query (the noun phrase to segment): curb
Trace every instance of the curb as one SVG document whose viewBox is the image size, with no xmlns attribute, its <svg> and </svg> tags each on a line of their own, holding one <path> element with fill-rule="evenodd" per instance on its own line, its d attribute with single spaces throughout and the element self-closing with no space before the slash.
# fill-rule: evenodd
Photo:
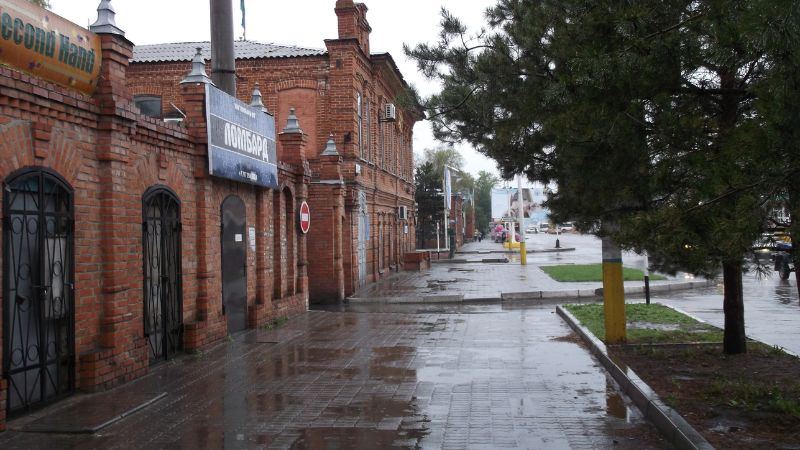
<svg viewBox="0 0 800 450">
<path fill-rule="evenodd" d="M 705 450 L 714 450 L 713 446 L 682 417 L 674 410 L 665 404 L 649 386 L 630 369 L 612 359 L 607 350 L 605 344 L 592 334 L 586 327 L 582 326 L 572 314 L 562 307 L 558 305 L 556 312 L 586 343 L 590 348 L 591 353 L 596 357 L 608 372 L 617 382 L 623 391 L 633 402 L 647 419 L 651 421 L 668 440 L 672 444 L 680 449 Z"/>
<path fill-rule="evenodd" d="M 461 251 L 457 251 L 453 254 L 458 255 L 465 255 L 476 254 L 481 255 L 495 253 L 501 253 L 505 254 L 508 253 L 515 254 L 519 253 L 518 249 L 517 251 L 506 249 L 502 250 L 493 250 Z M 530 249 L 526 249 L 526 254 L 547 253 L 552 253 L 574 251 L 577 249 L 574 247 L 562 247 L 560 248 L 552 248 Z M 447 261 L 446 259 L 441 261 Z"/>
<path fill-rule="evenodd" d="M 600 298 L 596 294 L 595 289 L 583 289 L 581 290 L 565 290 L 543 291 L 506 292 L 501 293 L 500 297 L 501 301 L 534 300 L 561 300 L 569 298 L 570 299 L 584 299 L 589 298 L 596 299 Z"/>
<path fill-rule="evenodd" d="M 486 302 L 490 301 L 499 302 L 506 302 L 538 300 L 543 302 L 550 301 L 560 301 L 569 299 L 576 303 L 601 300 L 603 295 L 603 287 L 594 289 L 583 289 L 540 291 L 502 292 L 496 297 L 482 297 L 478 298 L 466 297 L 462 294 L 422 295 L 387 297 L 350 297 L 346 300 L 351 303 L 368 304 L 433 303 L 453 303 Z M 685 282 L 650 286 L 651 293 L 667 293 L 713 286 L 714 282 L 710 280 L 701 281 Z M 645 295 L 643 286 L 625 287 L 624 292 L 627 298 L 643 298 Z"/>
<path fill-rule="evenodd" d="M 497 296 L 485 297 L 466 297 L 462 294 L 420 295 L 385 297 L 346 297 L 347 302 L 361 304 L 439 303 L 496 302 L 507 302 L 532 300 L 547 301 L 555 301 L 569 299 L 576 303 L 601 300 L 603 296 L 603 287 L 598 288 L 553 290 L 545 291 L 499 292 Z M 661 294 L 710 287 L 717 283 L 713 280 L 701 280 L 697 281 L 681 282 L 662 284 L 650 284 L 650 294 Z M 629 286 L 624 288 L 625 298 L 645 298 L 644 286 Z M 459 264 L 472 263 L 490 263 L 496 261 L 493 259 L 485 259 L 480 261 L 472 260 L 456 260 Z"/>
<path fill-rule="evenodd" d="M 456 264 L 479 263 L 483 264 L 488 263 L 507 263 L 510 261 L 505 257 L 500 258 L 494 258 L 472 259 L 464 259 L 462 258 L 458 259 L 436 260 L 432 260 L 430 264 Z"/>
<path fill-rule="evenodd" d="M 464 302 L 464 298 L 463 294 L 451 294 L 449 295 L 429 295 L 415 296 L 395 297 L 369 298 L 351 297 L 346 299 L 348 303 L 357 304 L 403 304 L 407 303 L 416 304 L 454 303 L 460 303 Z"/>
<path fill-rule="evenodd" d="M 666 293 L 676 291 L 682 291 L 713 286 L 717 283 L 713 280 L 703 280 L 699 281 L 695 281 L 660 284 L 650 284 L 650 293 L 653 294 Z M 645 295 L 644 286 L 632 286 L 624 288 L 624 294 L 627 296 L 639 297 Z M 603 297 L 603 289 L 602 287 L 595 290 L 596 295 L 599 297 Z"/>
</svg>

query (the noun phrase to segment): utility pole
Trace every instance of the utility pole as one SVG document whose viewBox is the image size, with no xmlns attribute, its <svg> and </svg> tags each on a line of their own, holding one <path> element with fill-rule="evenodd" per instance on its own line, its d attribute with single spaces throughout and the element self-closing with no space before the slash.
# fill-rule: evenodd
<svg viewBox="0 0 800 450">
<path fill-rule="evenodd" d="M 216 86 L 230 95 L 236 97 L 235 63 L 232 6 L 231 0 L 210 0 L 211 55 L 212 71 L 211 78 Z"/>
</svg>

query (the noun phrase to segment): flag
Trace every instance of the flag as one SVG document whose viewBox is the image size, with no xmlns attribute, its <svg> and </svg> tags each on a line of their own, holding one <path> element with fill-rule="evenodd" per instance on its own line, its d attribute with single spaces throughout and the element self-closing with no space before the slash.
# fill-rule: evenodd
<svg viewBox="0 0 800 450">
<path fill-rule="evenodd" d="M 245 0 L 240 0 L 240 4 L 242 19 L 241 25 L 243 29 L 243 36 L 246 40 L 246 30 L 245 9 Z"/>
</svg>

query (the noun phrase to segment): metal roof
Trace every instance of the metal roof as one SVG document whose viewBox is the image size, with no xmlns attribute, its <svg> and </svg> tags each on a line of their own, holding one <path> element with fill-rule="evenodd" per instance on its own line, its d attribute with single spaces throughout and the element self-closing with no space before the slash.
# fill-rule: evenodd
<svg viewBox="0 0 800 450">
<path fill-rule="evenodd" d="M 200 46 L 204 60 L 211 60 L 210 42 L 192 42 L 138 45 L 134 47 L 131 62 L 135 63 L 156 62 L 168 62 L 191 61 L 196 53 L 196 48 Z M 285 58 L 311 56 L 322 56 L 327 54 L 326 50 L 304 48 L 251 41 L 240 41 L 234 41 L 234 49 L 237 59 L 280 58 Z"/>
</svg>

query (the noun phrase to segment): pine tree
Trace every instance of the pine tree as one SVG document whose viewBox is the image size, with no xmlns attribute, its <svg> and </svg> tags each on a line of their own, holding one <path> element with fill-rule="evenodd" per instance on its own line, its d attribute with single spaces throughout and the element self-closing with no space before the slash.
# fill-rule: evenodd
<svg viewBox="0 0 800 450">
<path fill-rule="evenodd" d="M 438 139 L 469 142 L 498 162 L 504 176 L 523 172 L 531 179 L 557 184 L 558 190 L 547 203 L 555 221 L 576 220 L 584 227 L 610 234 L 623 247 L 648 251 L 664 271 L 684 270 L 700 274 L 715 274 L 721 267 L 725 286 L 725 353 L 746 352 L 743 308 L 742 271 L 748 251 L 765 226 L 770 203 L 779 190 L 789 191 L 796 183 L 776 182 L 774 175 L 778 167 L 767 144 L 767 133 L 788 148 L 791 138 L 776 131 L 789 129 L 782 120 L 768 118 L 758 103 L 761 87 L 779 78 L 775 56 L 770 54 L 765 8 L 769 0 L 675 0 L 632 2 L 605 0 L 565 0 L 561 2 L 502 0 L 486 14 L 491 29 L 470 37 L 458 20 L 444 11 L 439 42 L 405 49 L 425 74 L 441 82 L 441 91 L 425 101 Z M 789 48 L 792 55 L 797 47 L 796 32 L 786 25 L 774 50 Z M 792 114 L 788 104 L 775 112 L 779 118 Z"/>
<path fill-rule="evenodd" d="M 495 185 L 499 183 L 500 179 L 491 173 L 486 171 L 480 171 L 474 185 L 475 221 L 477 230 L 487 230 L 491 222 L 491 192 Z"/>
</svg>

